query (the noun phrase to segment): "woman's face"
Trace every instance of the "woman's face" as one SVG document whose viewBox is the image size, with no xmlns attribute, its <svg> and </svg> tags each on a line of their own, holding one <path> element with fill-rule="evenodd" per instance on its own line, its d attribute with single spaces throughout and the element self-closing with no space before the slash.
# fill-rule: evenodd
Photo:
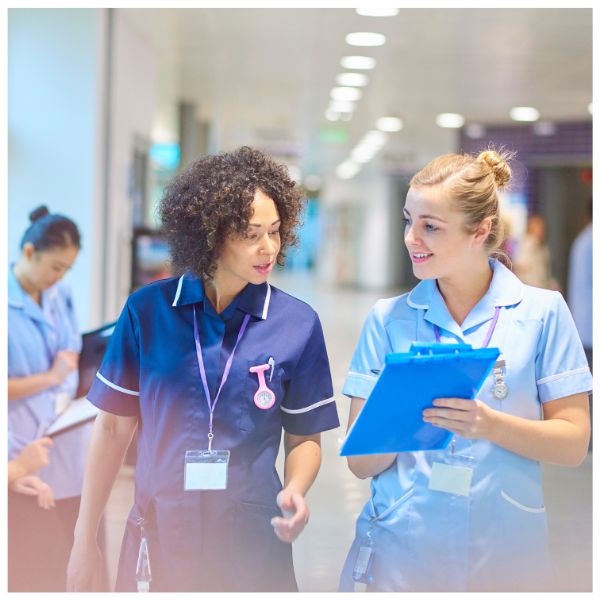
<svg viewBox="0 0 600 600">
<path fill-rule="evenodd" d="M 40 251 L 36 251 L 32 244 L 28 243 L 23 247 L 23 254 L 24 264 L 26 268 L 26 276 L 30 283 L 39 291 L 46 290 L 61 280 L 76 260 L 79 250 L 76 246 L 71 245 L 64 247 L 55 247 Z"/>
<path fill-rule="evenodd" d="M 414 275 L 420 279 L 437 279 L 449 277 L 468 270 L 476 254 L 483 252 L 483 243 L 487 235 L 482 238 L 476 233 L 466 232 L 464 215 L 454 208 L 441 187 L 435 186 L 416 189 L 412 187 L 408 190 L 404 211 L 405 230 L 404 239 L 412 263 Z"/>
<path fill-rule="evenodd" d="M 248 283 L 260 284 L 266 281 L 276 261 L 281 245 L 279 230 L 280 226 L 280 217 L 273 199 L 257 189 L 252 204 L 252 214 L 247 231 L 241 236 L 235 235 L 228 238 L 223 247 L 217 263 L 217 273 L 219 277 L 226 276 L 235 280 L 241 285 Z"/>
</svg>

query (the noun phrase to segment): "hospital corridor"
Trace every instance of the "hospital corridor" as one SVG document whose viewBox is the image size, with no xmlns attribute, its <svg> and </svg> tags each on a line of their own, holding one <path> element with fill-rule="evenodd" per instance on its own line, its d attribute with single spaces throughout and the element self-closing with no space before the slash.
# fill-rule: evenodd
<svg viewBox="0 0 600 600">
<path fill-rule="evenodd" d="M 592 592 L 599 516 L 593 511 L 593 280 L 593 122 L 593 32 L 600 15 L 590 7 L 393 7 L 384 1 L 358 7 L 94 7 L 31 7 L 18 4 L 0 11 L 7 34 L 5 69 L 7 154 L 3 275 L 2 364 L 6 366 L 5 439 L 7 476 L 4 571 L 9 592 L 313 593 L 318 592 Z"/>
</svg>

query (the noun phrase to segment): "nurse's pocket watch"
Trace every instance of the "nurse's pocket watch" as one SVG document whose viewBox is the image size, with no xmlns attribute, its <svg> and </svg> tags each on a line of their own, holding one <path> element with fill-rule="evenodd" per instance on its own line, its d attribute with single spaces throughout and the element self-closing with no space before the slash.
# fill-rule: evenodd
<svg viewBox="0 0 600 600">
<path fill-rule="evenodd" d="M 265 372 L 269 370 L 271 371 L 270 378 L 270 382 L 272 379 L 274 366 L 274 362 L 272 358 L 270 358 L 268 363 L 251 367 L 249 371 L 256 374 L 258 378 L 259 387 L 254 396 L 254 402 L 257 407 L 262 410 L 266 410 L 271 408 L 275 404 L 276 398 L 275 394 L 267 385 L 265 377 Z"/>
<path fill-rule="evenodd" d="M 495 364 L 493 368 L 493 372 L 494 382 L 492 389 L 493 394 L 496 399 L 501 400 L 505 399 L 508 394 L 508 388 L 505 382 L 504 377 L 504 371 L 506 364 L 504 360 L 498 360 Z"/>
</svg>

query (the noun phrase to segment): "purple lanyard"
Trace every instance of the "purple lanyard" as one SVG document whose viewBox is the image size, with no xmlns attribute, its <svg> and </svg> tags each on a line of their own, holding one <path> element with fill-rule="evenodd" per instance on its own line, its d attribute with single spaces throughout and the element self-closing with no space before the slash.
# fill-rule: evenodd
<svg viewBox="0 0 600 600">
<path fill-rule="evenodd" d="M 487 348 L 492 336 L 496 326 L 498 319 L 500 311 L 501 306 L 496 306 L 494 314 L 492 321 L 485 338 L 482 348 Z M 436 342 L 440 344 L 441 338 L 441 331 L 438 325 L 434 325 L 434 327 Z"/>
<path fill-rule="evenodd" d="M 194 335 L 197 355 L 197 359 L 210 416 L 208 437 L 209 441 L 208 446 L 208 452 L 212 451 L 213 427 L 213 416 L 215 408 L 220 396 L 221 391 L 228 378 L 231 367 L 236 350 L 250 319 L 250 314 L 246 314 L 239 331 L 235 345 L 226 363 L 219 388 L 215 397 L 214 402 L 211 403 L 210 395 L 202 353 L 202 349 L 198 329 L 195 305 L 193 309 L 194 329 Z"/>
</svg>

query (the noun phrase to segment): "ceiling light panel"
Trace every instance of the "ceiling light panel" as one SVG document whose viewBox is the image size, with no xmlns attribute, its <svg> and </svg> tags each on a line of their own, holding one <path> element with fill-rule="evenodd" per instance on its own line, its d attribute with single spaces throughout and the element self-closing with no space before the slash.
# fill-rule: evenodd
<svg viewBox="0 0 600 600">
<path fill-rule="evenodd" d="M 396 132 L 401 130 L 403 126 L 403 123 L 401 119 L 394 117 L 382 117 L 376 120 L 376 128 L 381 131 L 386 132 Z"/>
<path fill-rule="evenodd" d="M 341 73 L 336 78 L 336 83 L 340 86 L 363 87 L 367 85 L 368 81 L 368 77 L 361 73 Z"/>
<path fill-rule="evenodd" d="M 341 66 L 346 69 L 353 70 L 357 69 L 360 70 L 368 70 L 373 69 L 376 65 L 376 61 L 374 58 L 365 56 L 346 56 L 341 59 Z"/>
<path fill-rule="evenodd" d="M 399 8 L 377 7 L 366 7 L 362 8 L 357 8 L 356 13 L 362 16 L 381 17 L 392 17 L 398 15 L 399 11 Z"/>
<path fill-rule="evenodd" d="M 386 39 L 384 35 L 382 34 L 371 32 L 355 32 L 347 35 L 346 37 L 346 41 L 349 45 L 358 46 L 381 46 L 385 44 Z"/>
<path fill-rule="evenodd" d="M 446 128 L 459 128 L 463 126 L 465 121 L 463 116 L 457 113 L 442 113 L 436 116 L 436 123 L 439 127 Z"/>
<path fill-rule="evenodd" d="M 331 90 L 330 95 L 333 100 L 337 100 L 341 101 L 352 102 L 358 101 L 362 96 L 361 90 L 351 87 L 336 87 Z"/>
<path fill-rule="evenodd" d="M 538 120 L 540 115 L 538 110 L 532 107 L 515 107 L 510 110 L 510 116 L 513 120 L 523 122 L 532 122 Z"/>
</svg>

